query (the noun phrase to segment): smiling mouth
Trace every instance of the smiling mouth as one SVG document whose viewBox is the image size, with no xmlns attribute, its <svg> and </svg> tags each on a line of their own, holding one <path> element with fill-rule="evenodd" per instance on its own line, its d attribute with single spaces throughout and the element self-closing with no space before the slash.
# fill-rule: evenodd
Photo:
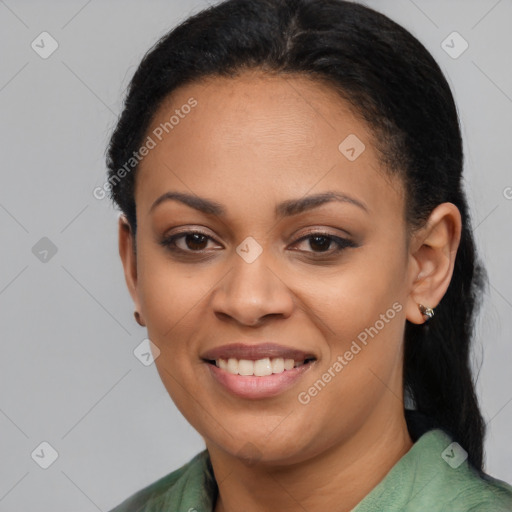
<svg viewBox="0 0 512 512">
<path fill-rule="evenodd" d="M 274 374 L 278 374 L 292 370 L 295 368 L 309 364 L 317 359 L 313 357 L 299 360 L 278 357 L 272 358 L 267 358 L 269 357 L 255 360 L 230 358 L 226 359 L 206 360 L 206 362 L 219 368 L 233 375 L 265 377 Z"/>
</svg>

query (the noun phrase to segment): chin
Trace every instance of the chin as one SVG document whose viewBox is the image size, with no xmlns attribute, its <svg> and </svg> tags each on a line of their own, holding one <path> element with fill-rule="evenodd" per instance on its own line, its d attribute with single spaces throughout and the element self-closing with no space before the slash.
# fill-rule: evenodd
<svg viewBox="0 0 512 512">
<path fill-rule="evenodd" d="M 228 435 L 223 439 L 214 439 L 203 435 L 209 448 L 212 443 L 225 452 L 249 466 L 262 465 L 287 465 L 302 462 L 315 454 L 305 452 L 304 447 L 311 443 L 312 440 L 304 440 L 302 443 L 298 433 L 288 432 L 285 438 L 272 440 L 268 433 L 263 433 L 253 431 L 231 437 Z"/>
</svg>

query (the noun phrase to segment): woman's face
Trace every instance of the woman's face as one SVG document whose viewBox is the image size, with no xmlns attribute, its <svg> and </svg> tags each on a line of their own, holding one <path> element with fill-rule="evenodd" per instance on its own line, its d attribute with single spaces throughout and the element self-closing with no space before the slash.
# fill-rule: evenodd
<svg viewBox="0 0 512 512">
<path fill-rule="evenodd" d="M 303 461 L 351 438 L 375 439 L 384 427 L 402 420 L 402 342 L 411 281 L 401 183 L 385 176 L 366 124 L 351 113 L 347 105 L 330 87 L 295 76 L 279 77 L 253 72 L 234 78 L 216 78 L 182 87 L 159 109 L 145 140 L 149 149 L 138 169 L 135 196 L 137 212 L 137 260 L 125 263 L 133 278 L 131 293 L 147 326 L 149 339 L 161 350 L 156 362 L 161 379 L 180 411 L 205 439 L 208 446 L 237 456 L 275 463 Z M 181 194 L 182 202 L 169 194 Z"/>
</svg>

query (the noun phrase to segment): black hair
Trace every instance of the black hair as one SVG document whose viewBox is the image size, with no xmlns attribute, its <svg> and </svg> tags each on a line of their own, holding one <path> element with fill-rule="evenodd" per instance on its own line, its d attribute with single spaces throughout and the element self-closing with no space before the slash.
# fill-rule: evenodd
<svg viewBox="0 0 512 512">
<path fill-rule="evenodd" d="M 405 321 L 404 391 L 412 400 L 414 409 L 429 417 L 433 426 L 444 429 L 468 452 L 468 459 L 475 468 L 482 471 L 484 424 L 478 405 L 471 369 L 470 352 L 475 316 L 485 281 L 485 271 L 477 258 L 462 178 L 463 150 L 457 110 L 449 85 L 433 57 L 411 33 L 382 14 L 360 4 L 339 0 L 227 0 L 191 16 L 158 41 L 144 57 L 129 84 L 123 110 L 109 144 L 107 159 L 111 197 L 126 216 L 132 231 L 136 231 L 136 209 L 134 194 L 136 166 L 119 180 L 119 171 L 143 142 L 153 117 L 164 99 L 179 87 L 208 77 L 223 76 L 233 77 L 245 70 L 260 70 L 281 75 L 297 74 L 330 84 L 369 125 L 386 170 L 401 177 L 406 195 L 406 221 L 411 230 L 422 226 L 434 208 L 445 201 L 458 206 L 462 219 L 462 233 L 451 282 L 432 319 L 426 324 L 418 325 Z"/>
</svg>

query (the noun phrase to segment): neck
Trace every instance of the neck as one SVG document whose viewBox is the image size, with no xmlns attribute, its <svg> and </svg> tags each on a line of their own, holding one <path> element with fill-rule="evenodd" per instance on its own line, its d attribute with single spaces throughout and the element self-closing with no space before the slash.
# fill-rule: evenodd
<svg viewBox="0 0 512 512">
<path fill-rule="evenodd" d="M 291 512 L 301 508 L 310 512 L 333 510 L 341 512 L 349 512 L 381 481 L 397 461 L 411 448 L 412 444 L 403 415 L 395 416 L 395 420 L 389 421 L 389 408 L 387 414 L 378 420 L 367 423 L 351 438 L 329 448 L 312 459 L 289 466 L 278 466 L 267 464 L 248 466 L 238 459 L 207 443 L 219 491 L 218 498 L 213 512 L 233 512 L 241 510 L 248 512 L 259 512 L 269 510 L 279 510 L 283 512 Z"/>
</svg>

